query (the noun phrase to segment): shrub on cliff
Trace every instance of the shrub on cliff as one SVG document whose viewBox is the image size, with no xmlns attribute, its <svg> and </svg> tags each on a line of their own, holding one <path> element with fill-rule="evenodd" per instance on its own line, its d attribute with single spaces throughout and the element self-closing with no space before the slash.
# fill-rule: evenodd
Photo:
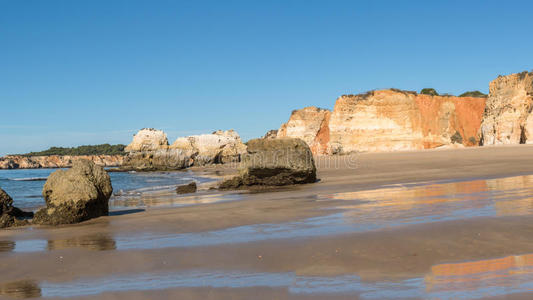
<svg viewBox="0 0 533 300">
<path fill-rule="evenodd" d="M 477 91 L 468 91 L 460 95 L 460 97 L 474 97 L 483 98 L 487 97 L 487 95 L 481 92 L 476 90 Z"/>
<path fill-rule="evenodd" d="M 119 144 L 115 145 L 105 144 L 99 145 L 87 145 L 76 147 L 71 148 L 57 147 L 52 147 L 48 150 L 37 152 L 32 152 L 22 155 L 27 156 L 39 156 L 62 155 L 70 155 L 74 156 L 83 155 L 123 155 L 127 154 L 124 151 L 125 145 Z"/>
<path fill-rule="evenodd" d="M 421 90 L 420 94 L 430 95 L 433 96 L 437 96 L 439 95 L 435 89 L 431 88 L 425 88 Z"/>
</svg>

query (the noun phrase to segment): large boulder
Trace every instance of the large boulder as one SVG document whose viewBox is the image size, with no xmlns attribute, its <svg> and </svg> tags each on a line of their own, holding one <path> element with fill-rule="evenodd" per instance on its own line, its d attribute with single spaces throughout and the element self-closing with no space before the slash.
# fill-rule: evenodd
<svg viewBox="0 0 533 300">
<path fill-rule="evenodd" d="M 25 212 L 13 206 L 13 200 L 4 190 L 0 188 L 0 228 L 4 228 L 14 226 L 24 225 L 27 224 L 27 221 L 20 218 L 29 218 L 33 217 L 33 212 Z"/>
<path fill-rule="evenodd" d="M 53 225 L 78 223 L 93 218 L 108 215 L 109 210 L 108 205 L 108 201 L 112 193 L 112 187 L 110 177 L 102 167 L 95 165 L 92 161 L 80 159 L 74 162 L 72 168 L 68 170 L 60 170 L 56 171 L 50 175 L 43 188 L 43 193 L 46 203 L 46 208 L 40 209 L 35 215 L 33 222 L 37 224 L 46 224 Z"/>
<path fill-rule="evenodd" d="M 316 181 L 316 169 L 312 153 L 308 145 L 303 140 L 294 138 L 282 138 L 278 139 L 256 139 L 252 140 L 247 143 L 247 153 L 242 156 L 242 162 L 239 176 L 233 178 L 222 183 L 220 189 L 228 189 L 237 188 L 245 186 L 278 186 L 295 184 L 312 183 Z"/>
</svg>

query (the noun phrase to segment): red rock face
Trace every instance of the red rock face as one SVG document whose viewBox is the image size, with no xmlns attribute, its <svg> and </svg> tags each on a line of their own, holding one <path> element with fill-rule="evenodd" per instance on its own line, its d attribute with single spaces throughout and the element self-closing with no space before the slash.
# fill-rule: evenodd
<svg viewBox="0 0 533 300">
<path fill-rule="evenodd" d="M 394 90 L 380 90 L 361 95 L 342 96 L 337 100 L 333 112 L 318 109 L 313 107 L 295 111 L 287 123 L 280 128 L 281 137 L 285 136 L 301 138 L 308 143 L 313 153 L 317 155 L 328 154 L 342 154 L 356 152 L 372 152 L 426 149 L 440 147 L 457 147 L 479 145 L 478 132 L 485 107 L 485 98 L 419 95 L 413 92 L 406 92 Z"/>
</svg>

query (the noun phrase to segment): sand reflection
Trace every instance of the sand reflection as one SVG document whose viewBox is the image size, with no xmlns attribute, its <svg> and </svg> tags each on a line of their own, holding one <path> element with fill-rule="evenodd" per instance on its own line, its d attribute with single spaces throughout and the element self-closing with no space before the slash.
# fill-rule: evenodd
<svg viewBox="0 0 533 300">
<path fill-rule="evenodd" d="M 13 241 L 0 241 L 0 252 L 10 252 L 14 250 L 15 248 L 15 242 Z"/>
</svg>

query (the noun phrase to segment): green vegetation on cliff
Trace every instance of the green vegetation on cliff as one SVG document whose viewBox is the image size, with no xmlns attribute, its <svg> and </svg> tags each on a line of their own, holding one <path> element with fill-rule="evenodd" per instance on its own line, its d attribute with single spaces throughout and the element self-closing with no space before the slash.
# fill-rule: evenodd
<svg viewBox="0 0 533 300">
<path fill-rule="evenodd" d="M 57 147 L 52 147 L 48 150 L 37 152 L 32 152 L 22 155 L 27 156 L 39 156 L 62 155 L 70 155 L 74 156 L 83 155 L 123 155 L 127 154 L 124 151 L 125 145 L 119 144 L 115 145 L 105 144 L 99 145 L 87 145 L 76 147 L 71 148 Z"/>
<path fill-rule="evenodd" d="M 477 91 L 468 91 L 460 95 L 460 97 L 475 97 L 482 98 L 487 97 L 487 95 L 481 92 L 476 90 Z"/>
<path fill-rule="evenodd" d="M 435 89 L 431 88 L 425 88 L 421 90 L 420 94 L 430 95 L 433 96 L 437 96 L 439 95 Z"/>
</svg>

